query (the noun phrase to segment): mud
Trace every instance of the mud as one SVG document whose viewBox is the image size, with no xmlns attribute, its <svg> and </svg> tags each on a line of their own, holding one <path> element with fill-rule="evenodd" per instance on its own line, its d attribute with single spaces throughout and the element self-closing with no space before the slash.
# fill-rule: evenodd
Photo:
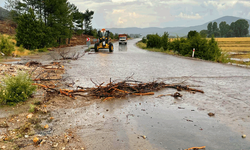
<svg viewBox="0 0 250 150">
<path fill-rule="evenodd" d="M 180 83 L 204 90 L 204 94 L 199 93 L 193 94 L 189 92 L 179 92 L 183 97 L 177 99 L 170 96 L 166 96 L 159 98 L 156 96 L 163 95 L 173 94 L 177 91 L 172 89 L 162 90 L 152 96 L 130 97 L 119 99 L 115 99 L 103 102 L 99 99 L 96 100 L 83 98 L 79 98 L 75 100 L 63 97 L 56 97 L 48 102 L 47 108 L 55 119 L 49 123 L 49 132 L 43 132 L 44 136 L 54 137 L 62 135 L 69 129 L 78 137 L 85 149 L 185 149 L 196 146 L 206 146 L 206 149 L 216 150 L 217 149 L 250 149 L 250 117 L 249 113 L 250 107 L 249 97 L 250 89 L 250 74 L 249 69 L 205 61 L 195 60 L 172 56 L 160 53 L 149 52 L 144 50 L 138 49 L 134 44 L 139 40 L 129 40 L 127 46 L 121 48 L 116 42 L 114 53 L 103 50 L 98 53 L 89 54 L 75 61 L 64 61 L 66 70 L 65 76 L 71 77 L 66 82 L 75 84 L 72 86 L 95 87 L 89 78 L 98 83 L 109 83 L 110 77 L 114 80 L 122 80 L 133 74 L 133 79 L 145 82 L 150 82 L 155 80 L 164 81 L 168 83 Z M 35 60 L 50 61 L 46 58 L 39 57 Z M 211 117 L 207 114 L 210 112 L 216 114 Z M 247 134 L 246 138 L 242 139 L 241 134 Z M 74 51 L 82 47 L 73 47 Z M 77 143 L 72 143 L 77 147 Z"/>
</svg>

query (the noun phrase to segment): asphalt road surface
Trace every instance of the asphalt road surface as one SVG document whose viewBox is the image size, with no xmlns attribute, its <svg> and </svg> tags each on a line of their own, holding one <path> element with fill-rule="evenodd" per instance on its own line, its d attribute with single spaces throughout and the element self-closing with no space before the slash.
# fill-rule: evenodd
<svg viewBox="0 0 250 150">
<path fill-rule="evenodd" d="M 180 99 L 176 99 L 170 96 L 155 98 L 161 94 L 172 94 L 177 91 L 173 89 L 164 89 L 151 96 L 146 96 L 130 97 L 102 102 L 97 101 L 88 106 L 65 109 L 60 109 L 52 113 L 55 117 L 65 113 L 64 117 L 58 122 L 54 124 L 55 127 L 72 128 L 76 128 L 79 135 L 83 140 L 86 149 L 95 149 L 99 150 L 118 149 L 166 149 L 170 150 L 183 149 L 198 146 L 206 146 L 206 150 L 238 150 L 242 149 L 246 150 L 250 149 L 250 69 L 223 64 L 180 57 L 173 56 L 161 53 L 151 52 L 137 48 L 135 45 L 138 39 L 128 41 L 127 46 L 119 46 L 117 42 L 114 45 L 114 52 L 110 53 L 106 50 L 102 50 L 97 53 L 90 53 L 75 61 L 69 61 L 67 74 L 78 86 L 91 87 L 95 86 L 90 80 L 90 78 L 97 83 L 109 83 L 110 79 L 115 80 L 123 80 L 132 75 L 133 79 L 145 82 L 150 82 L 156 80 L 168 83 L 179 83 L 189 85 L 194 88 L 203 90 L 205 94 L 199 93 L 192 94 L 185 91 L 179 92 L 184 96 Z M 206 114 L 211 112 L 216 116 L 210 117 Z M 246 138 L 241 138 L 242 134 L 246 134 Z M 76 105 L 73 101 L 71 105 Z"/>
</svg>

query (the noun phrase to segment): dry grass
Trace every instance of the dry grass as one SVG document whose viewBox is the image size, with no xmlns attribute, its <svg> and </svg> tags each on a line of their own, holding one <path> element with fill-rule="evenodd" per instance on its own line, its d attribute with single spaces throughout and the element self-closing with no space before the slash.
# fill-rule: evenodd
<svg viewBox="0 0 250 150">
<path fill-rule="evenodd" d="M 250 47 L 221 47 L 219 44 L 219 47 L 223 50 L 221 51 L 228 52 L 250 52 Z"/>
<path fill-rule="evenodd" d="M 26 56 L 30 54 L 30 51 L 26 49 L 23 49 L 23 52 L 20 47 L 15 46 L 15 51 L 12 53 L 14 53 L 18 56 Z M 11 36 L 6 34 L 3 34 L 4 37 L 9 38 L 9 40 L 15 44 L 16 46 L 16 43 L 15 36 Z"/>
<path fill-rule="evenodd" d="M 250 58 L 250 37 L 235 37 L 231 38 L 215 38 L 215 39 L 218 43 L 219 46 L 223 52 L 229 52 L 232 53 L 228 56 L 231 58 L 236 58 L 245 59 Z M 233 53 L 235 54 L 232 54 Z"/>
<path fill-rule="evenodd" d="M 147 47 L 146 43 L 138 42 L 136 45 L 141 48 L 144 49 Z"/>
<path fill-rule="evenodd" d="M 240 42 L 245 41 L 249 41 L 250 43 L 250 37 L 231 37 L 233 38 L 229 37 L 231 38 L 216 38 L 215 37 L 216 41 L 220 42 L 227 41 L 235 42 L 240 41 Z"/>
</svg>

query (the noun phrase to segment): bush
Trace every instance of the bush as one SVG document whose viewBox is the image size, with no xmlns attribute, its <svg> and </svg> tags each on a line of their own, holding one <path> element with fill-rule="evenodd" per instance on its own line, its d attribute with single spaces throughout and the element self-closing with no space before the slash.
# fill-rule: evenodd
<svg viewBox="0 0 250 150">
<path fill-rule="evenodd" d="M 198 32 L 196 31 L 189 31 L 187 37 L 189 39 L 193 38 L 191 37 L 196 37 L 198 34 Z"/>
<path fill-rule="evenodd" d="M 20 45 L 20 47 L 18 49 L 19 52 L 24 52 L 25 51 L 25 47 L 24 49 L 23 45 Z"/>
<path fill-rule="evenodd" d="M 230 54 L 225 53 L 221 53 L 220 57 L 215 61 L 223 63 L 227 63 L 231 62 L 229 55 Z"/>
<path fill-rule="evenodd" d="M 161 37 L 157 34 L 153 35 L 147 35 L 147 47 L 150 48 L 160 48 L 161 46 Z"/>
<path fill-rule="evenodd" d="M 18 75 L 14 76 L 8 76 L 4 79 L 2 84 L 0 86 L 0 103 L 3 104 L 13 105 L 19 102 L 26 101 L 33 93 L 36 89 L 37 88 L 33 85 L 31 84 L 33 83 L 30 77 L 27 73 L 21 72 L 19 72 Z"/>
<path fill-rule="evenodd" d="M 195 55 L 193 55 L 197 58 L 208 60 L 216 61 L 220 61 L 218 60 L 223 58 L 219 57 L 221 56 L 221 51 L 218 46 L 217 42 L 215 41 L 214 37 L 210 38 L 212 39 L 208 41 L 206 38 L 202 38 L 199 33 L 192 31 L 189 32 L 189 37 L 187 40 L 183 38 L 182 38 L 179 40 L 178 38 L 170 43 L 170 48 L 176 52 L 177 51 L 180 55 L 191 57 L 193 48 L 195 48 Z"/>
<path fill-rule="evenodd" d="M 11 40 L 7 38 L 2 35 L 0 35 L 1 36 L 0 47 L 0 51 L 5 54 L 5 55 L 10 56 L 15 49 L 14 48 L 14 44 L 10 41 Z"/>
<path fill-rule="evenodd" d="M 46 47 L 40 49 L 38 49 L 38 52 L 47 52 L 48 51 Z"/>
<path fill-rule="evenodd" d="M 142 41 L 143 43 L 147 43 L 147 39 L 144 37 L 143 36 Z"/>
<path fill-rule="evenodd" d="M 164 33 L 161 38 L 161 42 L 162 46 L 165 51 L 168 50 L 169 46 L 168 48 L 169 44 L 169 37 L 168 39 L 169 35 L 167 32 L 164 32 Z"/>
</svg>

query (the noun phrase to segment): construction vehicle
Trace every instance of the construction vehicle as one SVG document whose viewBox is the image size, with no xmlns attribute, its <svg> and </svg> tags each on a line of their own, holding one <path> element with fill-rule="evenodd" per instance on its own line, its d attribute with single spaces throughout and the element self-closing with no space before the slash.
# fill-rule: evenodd
<svg viewBox="0 0 250 150">
<path fill-rule="evenodd" d="M 108 41 L 110 41 L 109 36 L 110 31 L 109 33 L 109 31 L 105 29 L 102 29 L 98 31 L 99 42 L 94 45 L 95 52 L 98 52 L 100 48 L 101 49 L 109 49 L 109 52 L 113 52 L 113 44 L 110 42 Z"/>
<path fill-rule="evenodd" d="M 126 46 L 127 42 L 127 35 L 125 34 L 119 34 L 119 44 L 125 44 Z"/>
</svg>

